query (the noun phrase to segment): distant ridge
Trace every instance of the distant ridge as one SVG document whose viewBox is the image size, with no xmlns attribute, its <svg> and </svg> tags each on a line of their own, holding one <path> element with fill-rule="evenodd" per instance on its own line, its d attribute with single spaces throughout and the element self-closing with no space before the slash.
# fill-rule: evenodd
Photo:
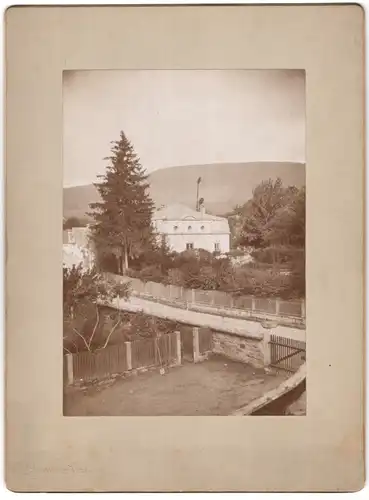
<svg viewBox="0 0 369 500">
<path fill-rule="evenodd" d="M 285 186 L 294 185 L 299 187 L 305 184 L 305 164 L 301 163 L 281 162 L 250 162 L 248 163 L 218 163 L 202 165 L 179 166 L 156 170 L 149 175 L 150 189 L 150 194 L 156 206 L 180 203 L 194 208 L 196 203 L 196 181 L 201 176 L 200 196 L 204 198 L 206 209 L 216 215 L 222 215 L 228 212 L 238 204 L 242 204 L 252 197 L 252 191 L 262 180 L 281 178 Z M 86 213 L 89 209 L 89 203 L 99 201 L 99 195 L 95 187 L 91 184 L 87 185 L 64 188 L 63 193 L 63 217 L 86 217 Z"/>
</svg>

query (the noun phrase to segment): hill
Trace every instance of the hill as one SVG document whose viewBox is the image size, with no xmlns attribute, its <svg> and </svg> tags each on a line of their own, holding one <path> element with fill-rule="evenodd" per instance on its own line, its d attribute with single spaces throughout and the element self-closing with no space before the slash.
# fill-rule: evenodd
<svg viewBox="0 0 369 500">
<path fill-rule="evenodd" d="M 203 178 L 200 187 L 200 197 L 204 197 L 206 209 L 211 213 L 219 215 L 227 213 L 238 204 L 242 204 L 252 197 L 252 191 L 262 180 L 281 178 L 285 186 L 294 185 L 299 187 L 305 183 L 305 165 L 301 163 L 277 162 L 255 162 L 251 163 L 225 163 L 202 165 L 179 166 L 156 170 L 149 176 L 150 188 L 150 194 L 157 206 L 175 203 L 180 203 L 194 208 L 196 203 L 196 182 L 198 178 Z M 63 213 L 64 217 L 84 217 L 89 208 L 89 203 L 98 201 L 99 195 L 93 185 L 64 188 L 63 198 L 64 206 Z"/>
</svg>

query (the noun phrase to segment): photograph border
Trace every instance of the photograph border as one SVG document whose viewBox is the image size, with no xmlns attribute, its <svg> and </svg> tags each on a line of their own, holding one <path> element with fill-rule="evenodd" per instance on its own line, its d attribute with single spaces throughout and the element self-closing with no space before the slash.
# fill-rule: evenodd
<svg viewBox="0 0 369 500">
<path fill-rule="evenodd" d="M 259 6 L 51 7 L 10 7 L 6 12 L 6 256 L 6 484 L 12 491 L 356 491 L 364 486 L 364 313 L 363 308 L 364 194 L 364 10 L 357 4 L 338 5 Z M 306 417 L 233 417 L 71 417 L 62 416 L 62 185 L 62 70 L 69 69 L 182 69 L 306 69 L 307 122 L 306 126 L 307 248 L 307 363 L 308 409 Z"/>
</svg>

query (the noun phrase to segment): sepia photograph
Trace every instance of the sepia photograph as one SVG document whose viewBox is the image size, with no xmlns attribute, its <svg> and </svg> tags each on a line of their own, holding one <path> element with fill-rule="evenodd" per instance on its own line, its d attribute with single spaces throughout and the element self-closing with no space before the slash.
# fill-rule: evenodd
<svg viewBox="0 0 369 500">
<path fill-rule="evenodd" d="M 71 70 L 63 72 L 63 365 L 63 411 L 65 416 L 306 416 L 305 211 L 305 141 L 306 119 L 305 74 L 304 70 Z"/>
<path fill-rule="evenodd" d="M 364 227 L 365 119 L 364 10 L 356 4 L 328 5 L 169 5 L 32 6 L 6 9 L 6 85 L 6 312 L 5 477 L 7 489 L 17 492 L 355 492 L 365 485 L 365 338 Z"/>
</svg>

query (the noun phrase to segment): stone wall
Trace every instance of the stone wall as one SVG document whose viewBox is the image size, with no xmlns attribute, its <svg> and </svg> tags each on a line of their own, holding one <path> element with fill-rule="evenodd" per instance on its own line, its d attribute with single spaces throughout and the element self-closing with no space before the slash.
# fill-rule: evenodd
<svg viewBox="0 0 369 500">
<path fill-rule="evenodd" d="M 260 368 L 264 367 L 264 355 L 263 342 L 261 339 L 242 336 L 235 334 L 220 332 L 213 332 L 213 352 L 224 356 L 236 361 L 247 363 L 255 367 Z"/>
</svg>

